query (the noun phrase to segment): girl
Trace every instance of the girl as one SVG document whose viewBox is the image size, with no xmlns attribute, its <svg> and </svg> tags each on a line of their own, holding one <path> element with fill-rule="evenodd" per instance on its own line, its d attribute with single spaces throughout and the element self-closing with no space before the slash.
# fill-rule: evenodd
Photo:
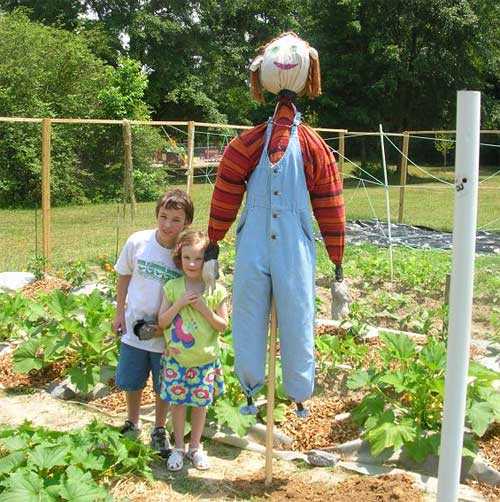
<svg viewBox="0 0 500 502">
<path fill-rule="evenodd" d="M 165 330 L 166 348 L 162 359 L 161 398 L 170 403 L 175 437 L 175 446 L 167 462 L 167 468 L 173 472 L 182 469 L 185 455 L 197 469 L 209 469 L 208 457 L 200 445 L 201 436 L 205 422 L 207 406 L 211 404 L 214 397 L 223 393 L 223 379 L 219 357 L 218 332 L 223 332 L 227 327 L 226 289 L 218 283 L 212 294 L 206 293 L 202 275 L 204 253 L 210 241 L 204 232 L 189 230 L 181 234 L 172 256 L 175 264 L 183 271 L 183 276 L 167 282 L 164 288 L 164 297 L 158 320 L 160 329 Z M 191 438 L 187 455 L 184 446 L 184 430 L 186 414 L 186 406 L 192 406 Z"/>
</svg>

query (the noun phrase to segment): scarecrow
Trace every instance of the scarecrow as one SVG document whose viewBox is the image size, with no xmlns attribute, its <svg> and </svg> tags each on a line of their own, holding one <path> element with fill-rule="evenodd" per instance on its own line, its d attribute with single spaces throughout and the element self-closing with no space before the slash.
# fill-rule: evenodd
<svg viewBox="0 0 500 502">
<path fill-rule="evenodd" d="M 315 269 L 315 242 L 310 207 L 312 208 L 330 258 L 336 267 L 334 283 L 343 281 L 342 268 L 345 216 L 341 179 L 332 153 L 320 136 L 303 123 L 294 103 L 297 96 L 306 95 L 312 99 L 321 93 L 319 58 L 316 50 L 292 32 L 286 32 L 262 48 L 250 67 L 251 92 L 254 98 L 263 103 L 263 90 L 278 96 L 274 114 L 268 121 L 245 132 L 230 142 L 219 165 L 211 205 L 208 232 L 212 244 L 206 254 L 205 275 L 208 282 L 215 276 L 218 245 L 236 218 L 245 192 L 246 202 L 236 229 L 236 257 L 233 288 L 233 307 L 232 314 L 236 372 L 248 401 L 241 411 L 248 414 L 257 412 L 251 397 L 264 385 L 268 324 L 272 296 L 276 304 L 284 387 L 290 398 L 297 403 L 297 414 L 306 417 L 307 413 L 302 404 L 313 393 L 315 368 L 314 353 Z"/>
</svg>

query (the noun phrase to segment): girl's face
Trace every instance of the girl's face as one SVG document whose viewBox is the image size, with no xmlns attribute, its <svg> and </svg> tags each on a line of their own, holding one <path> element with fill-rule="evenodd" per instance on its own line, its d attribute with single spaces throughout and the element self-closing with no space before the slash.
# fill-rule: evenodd
<svg viewBox="0 0 500 502">
<path fill-rule="evenodd" d="M 199 245 L 195 245 L 191 246 L 186 245 L 182 247 L 181 260 L 182 258 L 182 269 L 184 273 L 188 278 L 195 279 L 201 279 L 202 275 L 202 270 L 204 262 L 204 255 L 205 249 L 202 245 L 198 244 Z"/>
</svg>

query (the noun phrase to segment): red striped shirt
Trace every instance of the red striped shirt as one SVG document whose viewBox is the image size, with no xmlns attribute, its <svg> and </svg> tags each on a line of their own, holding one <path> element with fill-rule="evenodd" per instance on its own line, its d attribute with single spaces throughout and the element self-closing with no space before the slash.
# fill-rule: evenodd
<svg viewBox="0 0 500 502">
<path fill-rule="evenodd" d="M 307 186 L 313 211 L 325 243 L 330 258 L 334 264 L 341 264 L 344 250 L 345 226 L 345 212 L 342 191 L 342 183 L 333 154 L 321 137 L 305 124 L 299 124 L 298 133 L 303 159 Z M 211 203 L 208 232 L 211 242 L 221 241 L 236 218 L 246 189 L 245 183 L 259 162 L 263 150 L 265 133 L 267 122 L 243 133 L 232 140 L 226 148 L 218 169 L 217 176 Z M 294 115 L 293 105 L 282 99 L 275 114 L 272 134 L 268 149 L 269 158 L 273 164 L 281 158 L 287 147 L 290 135 L 290 128 Z"/>
</svg>

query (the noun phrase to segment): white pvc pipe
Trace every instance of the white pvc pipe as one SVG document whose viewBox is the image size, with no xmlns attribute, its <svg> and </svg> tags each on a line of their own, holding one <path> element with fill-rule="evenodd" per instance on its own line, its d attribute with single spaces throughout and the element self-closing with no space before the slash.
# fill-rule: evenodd
<svg viewBox="0 0 500 502">
<path fill-rule="evenodd" d="M 458 498 L 462 453 L 470 340 L 476 232 L 479 162 L 480 122 L 480 91 L 459 91 L 457 99 L 457 135 L 455 169 L 455 193 L 452 270 L 450 288 L 449 328 L 447 354 L 447 367 L 445 381 L 445 396 L 438 476 L 438 502 L 455 502 Z"/>
<path fill-rule="evenodd" d="M 390 272 L 390 276 L 391 282 L 393 279 L 393 254 L 392 245 L 391 222 L 390 204 L 389 195 L 389 191 L 387 171 L 385 152 L 384 139 L 384 135 L 383 131 L 382 124 L 379 124 L 379 132 L 380 136 L 382 157 L 384 176 L 384 184 L 388 227 L 389 250 Z"/>
</svg>

